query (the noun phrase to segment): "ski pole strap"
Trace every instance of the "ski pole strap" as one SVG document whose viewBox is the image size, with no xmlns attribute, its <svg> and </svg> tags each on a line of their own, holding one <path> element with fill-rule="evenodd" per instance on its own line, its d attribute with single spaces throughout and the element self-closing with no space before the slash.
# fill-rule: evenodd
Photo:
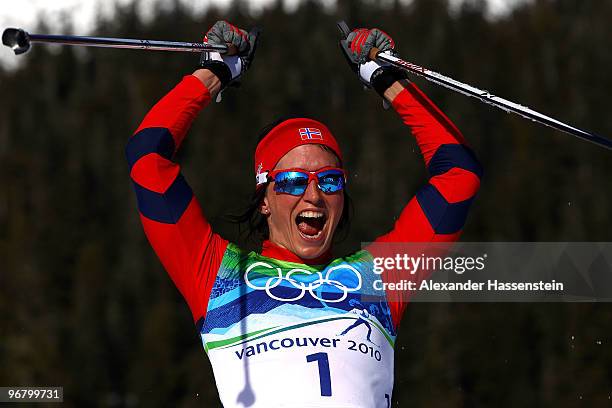
<svg viewBox="0 0 612 408">
<path fill-rule="evenodd" d="M 383 66 L 375 71 L 374 72 L 370 80 L 371 85 L 380 96 L 384 98 L 384 93 L 394 82 L 402 80 L 407 80 L 408 76 L 405 70 L 401 69 L 386 62 L 387 65 Z M 372 61 L 377 61 L 377 56 L 380 50 L 373 46 L 368 55 Z M 390 50 L 392 54 L 396 55 L 394 51 Z"/>
<path fill-rule="evenodd" d="M 221 82 L 221 89 L 224 89 L 231 80 L 232 76 L 231 72 L 228 66 L 224 62 L 213 60 L 201 60 L 199 66 L 201 68 L 210 70 Z"/>
<path fill-rule="evenodd" d="M 371 84 L 375 91 L 382 97 L 384 97 L 384 93 L 394 82 L 402 80 L 406 80 L 408 77 L 405 71 L 395 67 L 391 66 L 383 66 L 375 71 L 372 75 L 371 80 Z"/>
</svg>

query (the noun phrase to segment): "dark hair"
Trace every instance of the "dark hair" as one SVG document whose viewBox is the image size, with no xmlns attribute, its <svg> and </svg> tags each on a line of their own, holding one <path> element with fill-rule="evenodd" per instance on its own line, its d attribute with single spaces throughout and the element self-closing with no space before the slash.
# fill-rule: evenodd
<svg viewBox="0 0 612 408">
<path fill-rule="evenodd" d="M 258 244 L 269 237 L 269 231 L 267 219 L 260 211 L 261 204 L 265 196 L 268 183 L 262 188 L 257 189 L 251 196 L 246 206 L 235 214 L 228 214 L 222 217 L 230 222 L 238 225 L 240 239 L 246 242 L 252 242 Z M 347 237 L 354 210 L 352 201 L 345 187 L 343 190 L 344 200 L 344 206 L 336 231 L 334 238 L 334 242 L 341 242 Z M 261 129 L 258 135 L 257 144 L 274 128 L 281 123 L 287 120 L 302 117 L 295 115 L 286 115 L 268 124 Z M 340 163 L 340 159 L 330 147 L 319 145 L 321 148 L 334 154 Z M 246 226 L 245 230 L 242 226 Z"/>
</svg>

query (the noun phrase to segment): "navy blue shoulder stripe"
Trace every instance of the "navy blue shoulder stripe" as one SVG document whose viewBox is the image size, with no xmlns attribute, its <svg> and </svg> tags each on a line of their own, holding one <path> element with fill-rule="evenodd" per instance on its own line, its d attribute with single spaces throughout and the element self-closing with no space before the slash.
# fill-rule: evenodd
<svg viewBox="0 0 612 408">
<path fill-rule="evenodd" d="M 175 145 L 173 137 L 167 128 L 157 127 L 143 129 L 129 139 L 126 149 L 126 155 L 130 170 L 137 161 L 145 155 L 152 153 L 157 153 L 166 159 L 171 159 L 175 149 Z"/>
<path fill-rule="evenodd" d="M 478 160 L 472 150 L 466 146 L 459 144 L 444 144 L 439 147 L 432 157 L 428 165 L 428 171 L 432 177 L 446 172 L 452 168 L 456 167 L 464 169 L 474 173 L 480 178 L 483 172 L 482 168 Z"/>
<path fill-rule="evenodd" d="M 164 194 L 158 193 L 147 189 L 134 182 L 133 183 L 137 198 L 139 209 L 142 215 L 152 220 L 169 224 L 176 224 L 181 217 L 191 201 L 193 196 L 193 192 L 181 174 L 180 173 Z"/>
<path fill-rule="evenodd" d="M 455 203 L 448 203 L 438 190 L 432 184 L 427 184 L 417 192 L 416 196 L 417 200 L 430 224 L 436 234 L 450 234 L 455 233 L 462 229 L 465 223 L 471 202 L 473 198 L 463 201 Z"/>
</svg>

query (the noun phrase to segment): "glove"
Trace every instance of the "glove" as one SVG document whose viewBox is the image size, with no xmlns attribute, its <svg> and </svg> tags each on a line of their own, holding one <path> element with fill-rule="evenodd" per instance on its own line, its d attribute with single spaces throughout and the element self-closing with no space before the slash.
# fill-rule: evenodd
<svg viewBox="0 0 612 408">
<path fill-rule="evenodd" d="M 250 33 L 231 24 L 226 21 L 217 21 L 208 31 L 204 37 L 204 41 L 214 45 L 228 45 L 228 53 L 235 52 L 234 55 L 222 54 L 215 52 L 203 52 L 199 64 L 201 68 L 209 69 L 220 79 L 222 90 L 229 85 L 237 85 L 237 81 L 241 76 L 250 66 L 253 60 L 257 42 L 258 30 L 254 30 Z"/>
<path fill-rule="evenodd" d="M 368 88 L 373 88 L 382 96 L 387 89 L 396 81 L 406 79 L 407 75 L 404 71 L 385 62 L 380 62 L 370 59 L 370 52 L 374 47 L 378 49 L 380 53 L 384 53 L 397 56 L 394 46 L 394 42 L 390 36 L 378 28 L 370 29 L 361 28 L 352 31 L 346 35 L 348 28 L 345 24 L 341 29 L 347 38 L 340 40 L 340 46 L 352 70 L 357 73 L 361 81 Z"/>
</svg>

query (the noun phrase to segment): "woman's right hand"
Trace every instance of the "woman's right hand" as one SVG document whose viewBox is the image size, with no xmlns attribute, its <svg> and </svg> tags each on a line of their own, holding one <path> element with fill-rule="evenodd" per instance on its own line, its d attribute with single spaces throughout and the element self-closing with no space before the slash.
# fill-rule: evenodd
<svg viewBox="0 0 612 408">
<path fill-rule="evenodd" d="M 257 35 L 256 30 L 250 33 L 225 21 L 218 21 L 207 31 L 204 41 L 215 45 L 227 45 L 229 50 L 227 54 L 222 54 L 215 52 L 203 53 L 200 63 L 201 68 L 209 70 L 219 79 L 221 89 L 238 80 L 250 66 L 253 60 L 256 47 Z"/>
</svg>

